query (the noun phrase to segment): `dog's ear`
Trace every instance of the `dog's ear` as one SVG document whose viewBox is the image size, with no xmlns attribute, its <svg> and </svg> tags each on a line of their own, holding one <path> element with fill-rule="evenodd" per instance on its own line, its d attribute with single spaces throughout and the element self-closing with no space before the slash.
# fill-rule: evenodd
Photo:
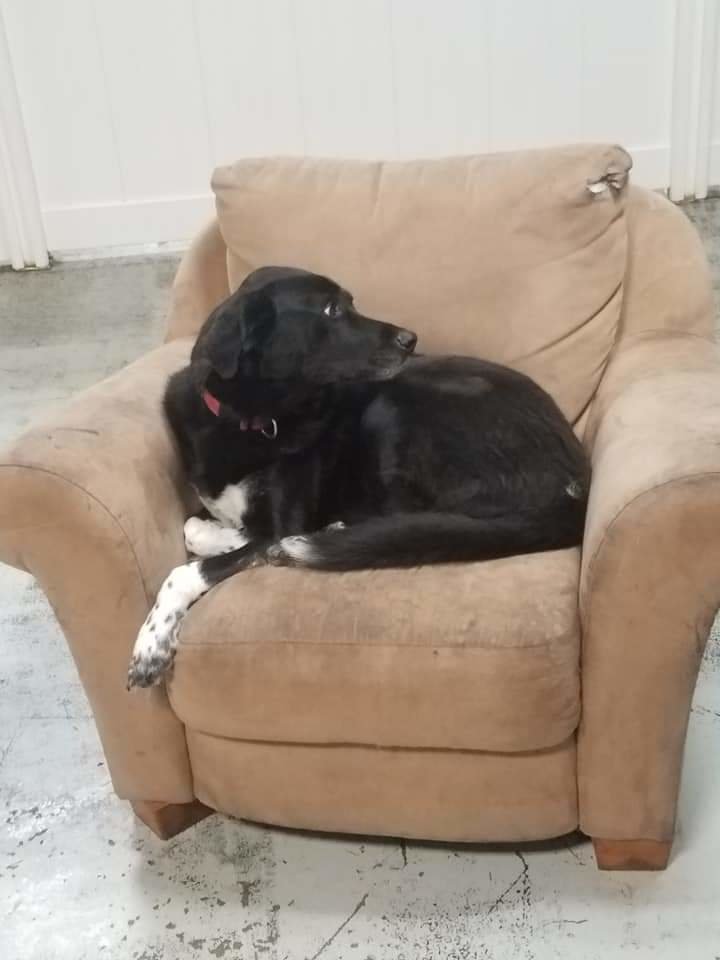
<svg viewBox="0 0 720 960">
<path fill-rule="evenodd" d="M 239 290 L 212 313 L 201 330 L 192 353 L 192 360 L 203 382 L 212 370 L 225 380 L 235 375 L 241 365 L 254 364 L 261 348 L 271 329 L 275 313 L 272 301 L 263 291 L 246 292 Z"/>
</svg>

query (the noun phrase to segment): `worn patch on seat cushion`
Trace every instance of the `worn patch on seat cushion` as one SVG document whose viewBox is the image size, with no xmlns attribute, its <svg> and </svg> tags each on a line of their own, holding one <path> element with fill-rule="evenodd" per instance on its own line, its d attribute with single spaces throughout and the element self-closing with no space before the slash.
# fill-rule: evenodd
<svg viewBox="0 0 720 960">
<path fill-rule="evenodd" d="M 554 747 L 570 736 L 577 726 L 580 706 L 579 668 L 580 638 L 577 602 L 580 551 L 576 548 L 476 563 L 433 565 L 411 570 L 369 570 L 327 575 L 293 568 L 259 567 L 225 581 L 192 607 L 183 625 L 174 673 L 168 688 L 174 710 L 189 728 L 223 737 L 280 742 L 377 744 L 385 746 L 518 752 Z"/>
</svg>

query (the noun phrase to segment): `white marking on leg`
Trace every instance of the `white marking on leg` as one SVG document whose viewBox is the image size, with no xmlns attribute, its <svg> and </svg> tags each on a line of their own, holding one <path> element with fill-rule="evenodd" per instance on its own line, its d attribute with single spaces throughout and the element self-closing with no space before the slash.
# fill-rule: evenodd
<svg viewBox="0 0 720 960">
<path fill-rule="evenodd" d="M 302 536 L 289 536 L 281 539 L 279 546 L 284 554 L 292 560 L 300 563 L 312 561 L 317 555 L 310 538 Z"/>
<path fill-rule="evenodd" d="M 250 540 L 242 531 L 225 526 L 216 520 L 205 520 L 198 517 L 191 517 L 186 522 L 184 528 L 185 547 L 188 553 L 202 558 L 218 556 L 244 546 Z"/>
<path fill-rule="evenodd" d="M 244 516 L 249 507 L 251 490 L 249 479 L 239 483 L 226 486 L 218 498 L 200 496 L 200 500 L 209 512 L 226 527 L 242 528 L 244 524 Z"/>
<path fill-rule="evenodd" d="M 172 570 L 160 589 L 154 606 L 140 630 L 134 648 L 128 672 L 127 689 L 137 686 L 147 687 L 159 683 L 163 678 L 174 659 L 181 622 L 189 607 L 209 589 L 210 585 L 202 574 L 200 561 L 195 561 Z"/>
</svg>

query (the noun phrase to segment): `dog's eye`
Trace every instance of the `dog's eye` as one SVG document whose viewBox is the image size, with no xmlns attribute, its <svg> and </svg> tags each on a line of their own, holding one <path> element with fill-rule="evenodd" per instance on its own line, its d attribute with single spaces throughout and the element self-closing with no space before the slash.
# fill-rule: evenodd
<svg viewBox="0 0 720 960">
<path fill-rule="evenodd" d="M 338 303 L 331 301 L 323 308 L 323 313 L 328 317 L 334 319 L 338 317 L 342 313 L 342 309 Z"/>
</svg>

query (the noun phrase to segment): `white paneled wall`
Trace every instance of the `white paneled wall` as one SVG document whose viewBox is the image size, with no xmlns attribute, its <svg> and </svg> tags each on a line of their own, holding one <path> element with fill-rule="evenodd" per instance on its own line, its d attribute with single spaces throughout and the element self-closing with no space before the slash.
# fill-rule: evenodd
<svg viewBox="0 0 720 960">
<path fill-rule="evenodd" d="M 715 56 L 716 61 L 715 66 L 713 106 L 714 106 L 711 127 L 711 145 L 710 182 L 715 186 L 720 186 L 720 35 L 720 9 L 716 9 L 715 14 L 716 19 Z M 720 0 L 715 0 L 718 8 L 720 8 Z"/>
<path fill-rule="evenodd" d="M 668 184 L 675 0 L 485 0 L 1 0 L 50 246 L 52 250 L 181 239 L 191 235 L 211 207 L 208 183 L 212 166 L 243 156 L 281 153 L 399 158 L 497 150 L 581 140 L 622 141 L 635 155 L 637 180 L 659 188 Z"/>
</svg>

